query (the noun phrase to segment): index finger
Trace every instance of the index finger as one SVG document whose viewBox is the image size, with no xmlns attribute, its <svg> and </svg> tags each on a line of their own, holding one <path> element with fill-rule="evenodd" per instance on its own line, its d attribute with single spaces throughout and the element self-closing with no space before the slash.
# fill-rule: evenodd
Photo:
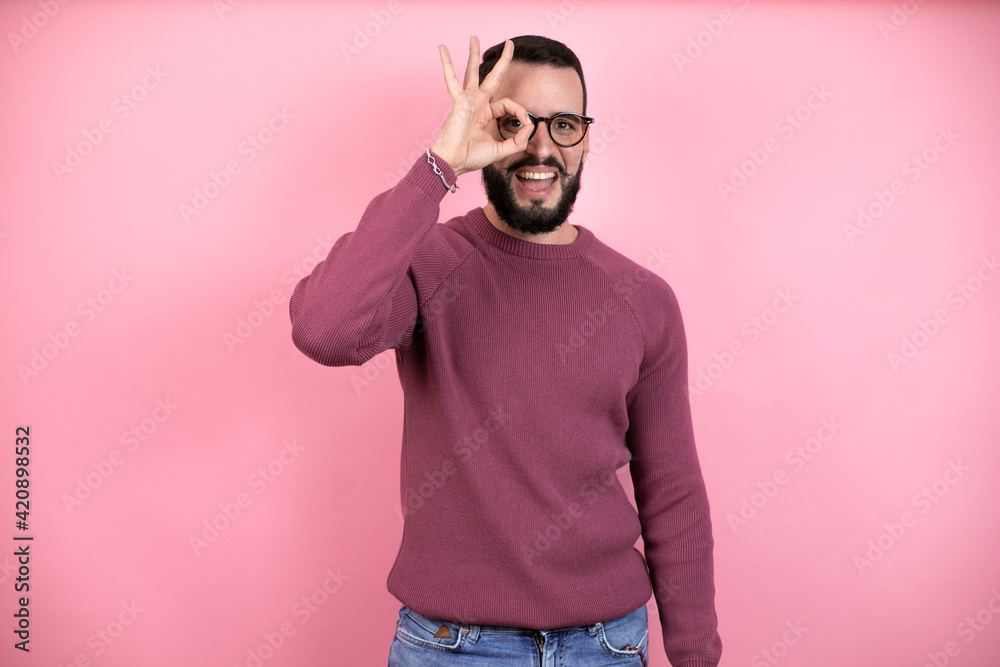
<svg viewBox="0 0 1000 667">
<path fill-rule="evenodd" d="M 504 48 L 500 57 L 488 75 L 483 80 L 479 88 L 491 98 L 498 87 L 504 73 L 507 69 L 512 59 L 514 48 L 513 42 L 509 39 L 505 41 Z"/>
</svg>

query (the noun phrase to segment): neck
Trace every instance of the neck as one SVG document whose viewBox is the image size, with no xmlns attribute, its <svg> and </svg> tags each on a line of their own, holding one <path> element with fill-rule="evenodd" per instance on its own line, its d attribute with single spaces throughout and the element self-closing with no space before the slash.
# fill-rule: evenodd
<svg viewBox="0 0 1000 667">
<path fill-rule="evenodd" d="M 578 230 L 566 221 L 550 232 L 535 234 L 525 233 L 513 228 L 498 215 L 491 202 L 481 208 L 489 222 L 497 229 L 513 237 L 530 242 L 544 244 L 570 244 L 574 242 L 579 234 Z"/>
</svg>

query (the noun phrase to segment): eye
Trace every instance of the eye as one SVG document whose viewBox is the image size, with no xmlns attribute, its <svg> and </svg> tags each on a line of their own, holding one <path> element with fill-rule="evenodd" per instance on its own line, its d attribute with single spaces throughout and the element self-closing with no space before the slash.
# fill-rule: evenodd
<svg viewBox="0 0 1000 667">
<path fill-rule="evenodd" d="M 562 116 L 557 119 L 559 128 L 564 130 L 568 130 L 576 132 L 580 129 L 582 122 L 577 116 Z"/>
<path fill-rule="evenodd" d="M 500 120 L 500 124 L 502 129 L 516 133 L 521 127 L 521 121 L 515 116 L 508 116 Z"/>
</svg>

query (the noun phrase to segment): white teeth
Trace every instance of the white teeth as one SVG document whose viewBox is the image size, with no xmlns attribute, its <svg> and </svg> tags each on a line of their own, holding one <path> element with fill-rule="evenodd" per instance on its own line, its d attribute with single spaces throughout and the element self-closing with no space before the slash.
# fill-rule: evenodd
<svg viewBox="0 0 1000 667">
<path fill-rule="evenodd" d="M 519 178 L 539 180 L 543 180 L 555 177 L 555 173 L 551 172 L 540 173 L 532 172 L 521 172 L 516 174 Z"/>
</svg>

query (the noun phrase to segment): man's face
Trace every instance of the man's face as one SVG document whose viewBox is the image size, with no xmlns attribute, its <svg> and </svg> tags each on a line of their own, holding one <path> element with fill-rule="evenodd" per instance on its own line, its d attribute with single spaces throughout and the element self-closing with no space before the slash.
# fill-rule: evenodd
<svg viewBox="0 0 1000 667">
<path fill-rule="evenodd" d="M 583 163 L 589 150 L 589 132 L 579 144 L 566 148 L 554 143 L 548 133 L 548 121 L 541 121 L 526 149 L 482 168 L 482 177 L 488 200 L 502 219 L 514 229 L 525 233 L 536 234 L 550 232 L 564 222 L 572 210 L 579 188 Z M 529 64 L 515 61 L 510 64 L 491 101 L 508 97 L 536 116 L 548 117 L 564 112 L 583 114 L 583 88 L 575 69 Z M 548 180 L 522 179 L 516 175 L 519 171 L 550 172 L 556 176 Z M 496 139 L 502 140 L 494 120 L 489 124 Z M 550 184 L 539 189 L 542 184 Z"/>
</svg>

